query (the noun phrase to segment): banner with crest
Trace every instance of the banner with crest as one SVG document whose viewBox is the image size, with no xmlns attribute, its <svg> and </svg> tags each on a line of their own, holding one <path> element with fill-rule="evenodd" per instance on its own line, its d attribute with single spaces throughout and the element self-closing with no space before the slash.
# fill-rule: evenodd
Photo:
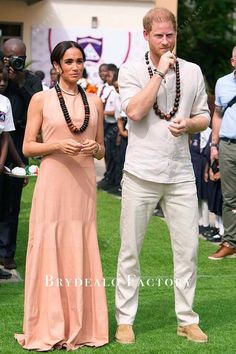
<svg viewBox="0 0 236 354">
<path fill-rule="evenodd" d="M 44 71 L 46 78 L 45 82 L 49 81 L 49 72 L 51 68 L 50 57 L 50 53 L 57 43 L 66 40 L 72 40 L 78 42 L 80 46 L 84 49 L 87 59 L 85 64 L 89 77 L 89 81 L 94 84 L 99 83 L 98 68 L 101 63 L 113 63 L 120 67 L 120 65 L 128 60 L 136 59 L 142 57 L 147 49 L 147 44 L 143 38 L 142 31 L 133 31 L 109 29 L 104 29 L 66 28 L 48 28 L 39 26 L 32 28 L 32 63 L 31 68 L 33 71 L 40 70 Z"/>
</svg>

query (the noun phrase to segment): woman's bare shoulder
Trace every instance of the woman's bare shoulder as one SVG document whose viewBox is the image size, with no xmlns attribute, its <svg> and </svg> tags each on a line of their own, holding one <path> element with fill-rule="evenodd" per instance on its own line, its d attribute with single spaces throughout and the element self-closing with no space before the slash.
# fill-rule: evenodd
<svg viewBox="0 0 236 354">
<path fill-rule="evenodd" d="M 94 102 L 94 104 L 98 107 L 103 107 L 102 101 L 101 101 L 100 97 L 99 97 L 94 93 L 86 93 L 86 94 L 88 98 L 89 99 Z"/>
<path fill-rule="evenodd" d="M 34 103 L 41 104 L 47 99 L 49 99 L 49 97 L 51 94 L 51 90 L 47 90 L 43 91 L 40 91 L 34 94 L 32 97 L 31 101 Z"/>
</svg>

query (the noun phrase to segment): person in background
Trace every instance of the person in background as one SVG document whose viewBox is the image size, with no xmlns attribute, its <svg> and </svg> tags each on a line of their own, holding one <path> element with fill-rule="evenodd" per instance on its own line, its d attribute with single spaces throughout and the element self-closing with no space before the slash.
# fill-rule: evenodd
<svg viewBox="0 0 236 354">
<path fill-rule="evenodd" d="M 106 170 L 104 176 L 102 180 L 98 182 L 97 187 L 100 189 L 108 191 L 115 187 L 116 170 L 117 148 L 116 144 L 117 134 L 117 122 L 115 116 L 115 102 L 118 95 L 113 85 L 114 81 L 117 81 L 118 72 L 118 68 L 113 64 L 108 64 L 108 69 L 106 77 L 106 85 L 108 85 L 101 97 L 102 101 L 104 105 L 104 134 L 105 154 L 105 158 Z"/>
<path fill-rule="evenodd" d="M 219 165 L 221 180 L 221 186 L 223 198 L 222 214 L 224 229 L 223 241 L 218 250 L 207 258 L 211 260 L 219 260 L 230 257 L 232 258 L 236 257 L 236 172 L 236 45 L 232 51 L 231 63 L 233 68 L 233 72 L 218 79 L 215 89 L 215 109 L 212 121 L 211 159 L 211 163 L 219 160 Z"/>
<path fill-rule="evenodd" d="M 212 130 L 208 127 L 207 129 L 199 133 L 196 133 L 190 136 L 190 149 L 191 159 L 195 176 L 196 182 L 197 194 L 198 200 L 199 222 L 199 233 L 203 235 L 210 230 L 209 214 L 208 203 L 208 195 L 207 191 L 208 187 L 208 183 L 205 180 L 205 167 L 207 163 L 207 159 L 204 153 L 204 150 L 206 147 Z"/>
<path fill-rule="evenodd" d="M 210 135 L 208 142 L 204 150 L 204 154 L 206 158 L 205 175 L 204 179 L 207 183 L 207 192 L 208 208 L 211 213 L 215 214 L 213 227 L 212 225 L 209 230 L 203 233 L 203 235 L 207 241 L 214 242 L 221 242 L 224 233 L 224 229 L 222 217 L 222 209 L 223 199 L 222 195 L 220 175 L 219 168 L 219 163 L 215 160 L 211 165 L 210 154 L 210 149 L 211 151 L 210 145 L 212 136 Z"/>
<path fill-rule="evenodd" d="M 148 11 L 143 20 L 144 36 L 149 46 L 149 51 L 143 54 L 143 59 L 122 64 L 118 78 L 122 107 L 129 119 L 129 134 L 122 183 L 122 200 L 120 228 L 121 236 L 121 245 L 118 258 L 116 296 L 116 319 L 118 324 L 115 336 L 116 341 L 123 344 L 135 343 L 135 337 L 133 326 L 138 306 L 138 297 L 140 278 L 139 256 L 143 242 L 146 229 L 149 221 L 158 201 L 160 201 L 169 229 L 173 253 L 174 277 L 175 308 L 178 325 L 176 334 L 194 342 L 203 343 L 208 341 L 208 336 L 199 328 L 199 316 L 193 309 L 193 305 L 197 275 L 198 223 L 198 205 L 195 180 L 189 149 L 188 135 L 205 130 L 210 122 L 210 118 L 203 76 L 198 65 L 186 61 L 177 57 L 173 51 L 175 46 L 177 29 L 175 16 L 168 9 L 156 7 Z"/>
<path fill-rule="evenodd" d="M 45 74 L 43 71 L 39 70 L 37 70 L 36 72 L 35 70 L 35 75 L 40 79 L 42 84 L 43 90 L 48 90 L 49 88 L 45 81 L 44 82 Z"/>
<path fill-rule="evenodd" d="M 13 167 L 16 166 L 24 167 L 29 162 L 23 154 L 22 149 L 25 129 L 27 109 L 32 96 L 36 92 L 42 90 L 42 85 L 40 79 L 33 73 L 25 69 L 26 51 L 26 46 L 19 38 L 12 38 L 3 43 L 4 64 L 8 69 L 8 85 L 4 93 L 11 103 L 15 129 L 14 131 L 10 132 L 9 143 L 9 151 L 6 162 L 7 166 Z M 15 269 L 17 266 L 15 260 L 16 245 L 21 196 L 23 186 L 28 181 L 21 178 L 9 178 L 9 176 L 5 176 L 3 186 L 5 198 L 4 203 L 4 216 L 0 223 L 0 243 L 5 245 L 0 247 L 0 263 L 7 269 Z"/>
<path fill-rule="evenodd" d="M 104 63 L 99 66 L 99 72 L 98 70 L 99 76 L 100 78 L 102 83 L 99 85 L 98 86 L 97 90 L 97 94 L 102 100 L 103 93 L 105 98 L 107 94 L 106 94 L 105 90 L 106 91 L 107 90 L 107 86 L 108 86 L 107 82 L 108 64 Z"/>
<path fill-rule="evenodd" d="M 115 117 L 117 121 L 118 134 L 116 140 L 116 159 L 115 178 L 114 187 L 108 190 L 108 192 L 116 195 L 121 196 L 121 183 L 125 158 L 125 155 L 128 142 L 128 124 L 127 117 L 125 113 L 121 108 L 121 104 L 119 92 L 118 81 L 116 80 L 112 83 L 115 89 L 118 94 L 115 98 Z"/>
<path fill-rule="evenodd" d="M 55 86 L 58 80 L 58 73 L 54 67 L 53 66 L 50 70 L 50 79 L 49 88 L 51 88 Z"/>
<path fill-rule="evenodd" d="M 4 181 L 4 167 L 7 155 L 8 147 L 9 136 L 8 132 L 15 130 L 12 113 L 11 105 L 9 99 L 4 96 L 3 95 L 7 87 L 8 81 L 8 76 L 7 69 L 4 67 L 3 62 L 0 61 L 0 221 L 4 219 L 4 211 L 5 213 L 4 204 L 4 195 L 5 191 L 3 187 Z M 12 274 L 0 268 L 0 280 L 6 280 L 11 278 Z M 4 248 L 5 244 L 1 244 L 6 240 L 0 239 L 0 248 Z"/>
</svg>

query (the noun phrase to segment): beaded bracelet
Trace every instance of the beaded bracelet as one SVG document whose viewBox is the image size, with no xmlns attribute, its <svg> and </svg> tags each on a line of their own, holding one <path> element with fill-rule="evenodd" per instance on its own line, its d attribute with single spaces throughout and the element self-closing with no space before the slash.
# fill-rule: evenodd
<svg viewBox="0 0 236 354">
<path fill-rule="evenodd" d="M 159 75 L 164 81 L 165 78 L 165 74 L 160 71 L 156 69 L 155 68 L 154 73 Z"/>
</svg>

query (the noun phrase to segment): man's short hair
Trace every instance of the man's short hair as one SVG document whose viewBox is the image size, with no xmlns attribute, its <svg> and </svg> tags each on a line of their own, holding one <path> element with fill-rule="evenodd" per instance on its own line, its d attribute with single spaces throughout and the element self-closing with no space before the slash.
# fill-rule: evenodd
<svg viewBox="0 0 236 354">
<path fill-rule="evenodd" d="M 173 13 L 169 10 L 165 8 L 157 7 L 155 7 L 147 12 L 143 19 L 143 27 L 147 32 L 148 33 L 152 30 L 152 26 L 153 22 L 158 22 L 156 23 L 165 22 L 171 22 L 175 31 L 177 30 L 177 26 L 175 17 Z"/>
</svg>

